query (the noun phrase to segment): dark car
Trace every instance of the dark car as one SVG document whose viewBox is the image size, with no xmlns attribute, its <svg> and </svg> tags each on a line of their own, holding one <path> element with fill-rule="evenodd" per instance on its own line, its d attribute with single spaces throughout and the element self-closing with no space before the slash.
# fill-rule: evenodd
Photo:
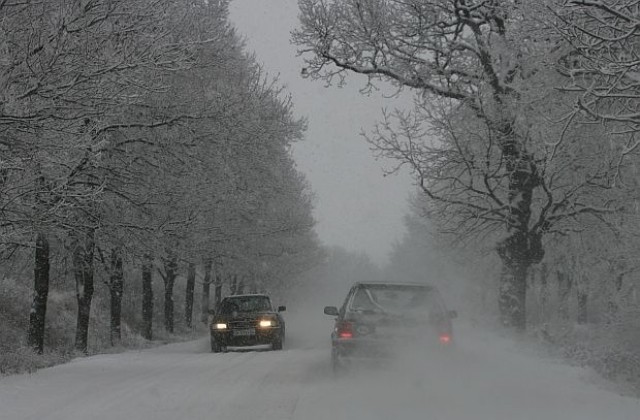
<svg viewBox="0 0 640 420">
<path fill-rule="evenodd" d="M 282 350 L 285 337 L 285 322 L 280 313 L 287 309 L 282 305 L 275 311 L 268 296 L 263 294 L 246 294 L 244 295 L 235 295 L 224 298 L 213 315 L 210 326 L 211 340 L 211 350 L 215 353 L 226 351 L 228 346 L 245 346 L 271 344 L 273 350 Z"/>
<path fill-rule="evenodd" d="M 425 351 L 430 347 L 450 347 L 453 340 L 451 319 L 457 316 L 456 311 L 448 311 L 438 290 L 433 286 L 415 283 L 357 283 L 352 286 L 340 310 L 332 306 L 324 307 L 324 314 L 336 316 L 334 329 L 331 336 L 332 342 L 332 366 L 335 372 L 355 359 L 388 358 L 407 345 L 416 345 Z"/>
</svg>

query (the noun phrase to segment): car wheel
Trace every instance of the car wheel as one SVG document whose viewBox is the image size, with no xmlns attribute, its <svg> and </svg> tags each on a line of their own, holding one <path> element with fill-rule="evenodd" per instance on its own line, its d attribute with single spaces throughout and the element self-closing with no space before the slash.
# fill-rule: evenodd
<svg viewBox="0 0 640 420">
<path fill-rule="evenodd" d="M 282 350 L 283 348 L 284 335 L 283 337 L 282 333 L 276 340 L 272 342 L 272 350 Z"/>
<path fill-rule="evenodd" d="M 219 353 L 227 349 L 223 349 L 223 348 L 212 336 L 211 338 L 211 351 L 214 353 Z"/>
</svg>

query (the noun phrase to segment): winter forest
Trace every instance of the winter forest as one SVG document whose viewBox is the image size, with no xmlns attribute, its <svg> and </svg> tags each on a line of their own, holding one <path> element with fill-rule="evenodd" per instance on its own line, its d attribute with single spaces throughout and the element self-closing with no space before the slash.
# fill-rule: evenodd
<svg viewBox="0 0 640 420">
<path fill-rule="evenodd" d="M 163 335 L 189 331 L 221 294 L 223 283 L 236 290 L 282 290 L 319 258 L 311 213 L 311 193 L 289 154 L 290 144 L 303 136 L 305 122 L 292 116 L 292 103 L 276 82 L 266 78 L 228 22 L 225 2 L 130 1 L 55 1 L 39 2 L 0 1 L 0 83 L 2 247 L 2 282 L 1 286 L 2 354 L 16 352 L 16 345 L 26 345 L 41 353 L 47 349 L 88 352 L 140 338 L 153 339 L 159 326 Z"/>
<path fill-rule="evenodd" d="M 364 95 L 386 86 L 413 97 L 413 109 L 386 109 L 362 137 L 376 157 L 392 165 L 388 172 L 409 171 L 415 184 L 410 213 L 405 216 L 406 236 L 394 245 L 387 266 L 378 266 L 363 255 L 322 244 L 314 230 L 314 194 L 290 153 L 294 143 L 305 140 L 306 119 L 296 114 L 290 94 L 250 53 L 228 18 L 228 0 L 0 0 L 0 374 L 31 371 L 79 356 L 201 336 L 209 311 L 227 294 L 264 291 L 286 300 L 360 280 L 383 279 L 432 282 L 455 297 L 458 312 L 474 325 L 497 327 L 549 347 L 557 355 L 640 389 L 640 205 L 640 2 L 629 0 L 299 0 L 299 24 L 290 37 L 300 53 L 301 77 L 335 90 L 345 83 L 359 85 Z"/>
</svg>

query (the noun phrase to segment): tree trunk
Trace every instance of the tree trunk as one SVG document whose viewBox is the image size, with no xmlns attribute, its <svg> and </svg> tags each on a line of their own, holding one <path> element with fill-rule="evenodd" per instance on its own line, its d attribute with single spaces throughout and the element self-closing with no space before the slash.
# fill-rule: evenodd
<svg viewBox="0 0 640 420">
<path fill-rule="evenodd" d="M 111 346 L 115 346 L 121 342 L 121 324 L 122 302 L 124 287 L 124 276 L 122 255 L 120 249 L 114 249 L 112 250 L 111 261 L 111 269 L 109 285 L 110 293 L 110 340 Z"/>
<path fill-rule="evenodd" d="M 613 322 L 618 315 L 620 311 L 620 304 L 621 294 L 623 287 L 624 283 L 625 271 L 626 267 L 624 263 L 622 263 L 616 268 L 619 270 L 616 275 L 616 279 L 614 283 L 614 291 L 610 293 L 608 302 L 607 321 L 609 323 Z"/>
<path fill-rule="evenodd" d="M 624 284 L 624 280 L 625 272 L 620 272 L 616 275 L 615 290 L 618 297 L 622 290 Z"/>
<path fill-rule="evenodd" d="M 214 305 L 216 310 L 218 309 L 222 299 L 222 288 L 223 284 L 222 281 L 222 277 L 218 269 L 215 274 L 216 278 L 215 288 L 214 295 Z"/>
<path fill-rule="evenodd" d="M 540 307 L 541 319 L 544 320 L 547 312 L 548 302 L 549 298 L 548 281 L 548 268 L 547 263 L 542 263 L 540 269 Z"/>
<path fill-rule="evenodd" d="M 527 274 L 529 269 L 532 265 L 540 262 L 544 255 L 541 238 L 544 226 L 537 227 L 541 230 L 536 232 L 530 230 L 530 223 L 533 192 L 540 184 L 540 179 L 535 161 L 525 148 L 523 139 L 518 138 L 513 131 L 513 124 L 509 122 L 504 122 L 496 127 L 502 136 L 501 148 L 505 161 L 506 171 L 509 175 L 508 196 L 509 211 L 508 230 L 508 237 L 499 243 L 496 249 L 502 261 L 503 265 L 499 295 L 499 308 L 503 324 L 523 331 L 526 327 L 526 306 Z"/>
<path fill-rule="evenodd" d="M 238 287 L 237 275 L 234 275 L 231 282 L 230 287 L 230 294 L 233 295 L 237 294 L 237 285 Z"/>
<path fill-rule="evenodd" d="M 145 260 L 142 265 L 142 336 L 148 340 L 152 340 L 153 336 L 152 330 L 153 314 L 153 308 L 154 304 L 153 299 L 152 274 L 152 260 L 150 256 L 145 256 Z"/>
<path fill-rule="evenodd" d="M 569 312 L 568 299 L 572 286 L 572 281 L 570 276 L 566 273 L 559 270 L 556 273 L 558 285 L 558 311 L 561 318 L 565 320 L 569 319 Z"/>
<path fill-rule="evenodd" d="M 588 310 L 587 312 L 588 304 L 587 306 L 588 300 L 588 293 L 582 291 L 578 291 L 577 295 L 577 311 L 578 309 L 577 318 L 577 324 L 586 324 L 588 321 Z"/>
<path fill-rule="evenodd" d="M 195 280 L 196 276 L 196 269 L 194 263 L 189 263 L 188 270 L 186 289 L 185 306 L 185 321 L 187 328 L 192 328 L 193 309 L 194 303 Z"/>
<path fill-rule="evenodd" d="M 236 294 L 242 294 L 244 293 L 245 283 L 243 279 L 242 279 L 238 282 L 236 290 Z"/>
<path fill-rule="evenodd" d="M 586 324 L 588 321 L 588 300 L 589 290 L 588 283 L 589 279 L 585 275 L 581 275 L 580 279 L 580 283 L 576 286 L 577 302 L 577 316 L 576 320 L 578 324 Z"/>
<path fill-rule="evenodd" d="M 500 314 L 503 325 L 522 331 L 526 329 L 526 300 L 528 271 L 533 264 L 539 262 L 542 258 L 543 253 L 541 247 L 539 236 L 520 231 L 513 234 L 499 244 L 497 251 L 501 258 L 503 265 L 498 301 Z"/>
<path fill-rule="evenodd" d="M 201 306 L 202 308 L 201 321 L 205 323 L 209 322 L 208 321 L 210 300 L 210 287 L 212 280 L 211 274 L 212 270 L 212 260 L 208 258 L 205 262 L 204 271 L 204 277 L 202 291 L 202 302 Z"/>
<path fill-rule="evenodd" d="M 175 284 L 177 265 L 176 256 L 170 256 L 168 261 L 165 262 L 165 270 L 164 283 L 165 287 L 164 302 L 164 318 L 165 330 L 170 333 L 174 333 L 174 312 L 173 289 Z"/>
<path fill-rule="evenodd" d="M 217 309 L 221 302 L 222 298 L 222 283 L 217 283 L 215 286 L 215 293 L 214 300 L 214 304 L 216 308 Z"/>
<path fill-rule="evenodd" d="M 524 330 L 526 327 L 526 295 L 527 289 L 526 285 L 527 273 L 529 265 L 523 264 L 515 267 L 511 267 L 505 264 L 502 271 L 499 298 L 499 309 L 503 325 L 516 328 L 518 330 Z"/>
<path fill-rule="evenodd" d="M 43 354 L 44 345 L 45 319 L 49 287 L 50 271 L 50 251 L 48 239 L 44 233 L 39 232 L 36 237 L 35 255 L 34 264 L 34 292 L 29 319 L 28 342 L 29 346 L 39 354 Z"/>
<path fill-rule="evenodd" d="M 75 345 L 76 350 L 86 354 L 88 351 L 88 335 L 91 307 L 94 290 L 94 270 L 93 266 L 94 254 L 94 231 L 90 231 L 86 236 L 75 241 L 73 253 L 73 260 L 74 274 L 76 282 L 76 294 L 78 305 Z"/>
</svg>

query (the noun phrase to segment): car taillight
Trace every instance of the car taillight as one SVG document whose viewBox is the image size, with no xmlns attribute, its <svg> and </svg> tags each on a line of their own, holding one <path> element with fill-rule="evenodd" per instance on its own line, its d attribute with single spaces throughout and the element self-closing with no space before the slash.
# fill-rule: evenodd
<svg viewBox="0 0 640 420">
<path fill-rule="evenodd" d="M 439 336 L 439 340 L 441 344 L 450 344 L 451 340 L 451 336 L 447 334 L 442 334 Z"/>
<path fill-rule="evenodd" d="M 341 338 L 348 339 L 353 338 L 353 327 L 351 323 L 346 321 L 341 321 L 337 326 L 337 334 L 339 338 Z"/>
</svg>

